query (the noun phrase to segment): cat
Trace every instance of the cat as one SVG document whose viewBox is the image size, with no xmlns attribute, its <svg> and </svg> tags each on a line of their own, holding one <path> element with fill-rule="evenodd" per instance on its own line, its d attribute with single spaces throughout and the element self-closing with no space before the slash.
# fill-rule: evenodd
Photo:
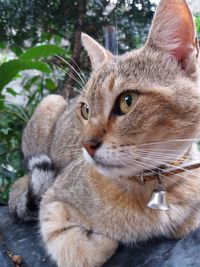
<svg viewBox="0 0 200 267">
<path fill-rule="evenodd" d="M 100 267 L 115 253 L 119 242 L 129 244 L 159 236 L 171 238 L 181 238 L 200 226 L 200 178 L 200 168 L 189 170 L 182 168 L 181 162 L 190 162 L 193 157 L 193 144 L 199 133 L 200 115 L 199 68 L 198 46 L 194 22 L 186 0 L 161 0 L 157 8 L 146 44 L 140 49 L 118 56 L 113 55 L 85 33 L 82 34 L 82 42 L 90 58 L 93 70 L 80 96 L 68 102 L 58 95 L 50 95 L 40 103 L 24 131 L 22 141 L 22 148 L 29 173 L 15 183 L 10 194 L 9 205 L 10 213 L 15 217 L 30 221 L 37 212 L 38 205 L 40 230 L 46 249 L 59 267 Z M 166 177 L 158 175 L 165 189 L 170 210 L 150 209 L 147 204 L 157 183 L 155 173 L 172 166 L 178 159 L 181 173 L 177 174 L 169 171 Z M 153 177 L 150 181 L 140 179 L 148 169 Z"/>
</svg>

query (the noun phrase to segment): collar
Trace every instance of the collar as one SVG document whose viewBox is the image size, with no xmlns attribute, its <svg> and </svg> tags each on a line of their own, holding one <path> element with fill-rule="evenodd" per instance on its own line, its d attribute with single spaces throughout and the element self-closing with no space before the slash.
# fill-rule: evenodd
<svg viewBox="0 0 200 267">
<path fill-rule="evenodd" d="M 144 171 L 135 176 L 131 177 L 129 177 L 130 180 L 134 180 L 140 184 L 143 185 L 147 182 L 149 181 L 156 180 L 160 181 L 161 179 L 169 176 L 172 175 L 178 174 L 182 172 L 194 169 L 200 168 L 200 160 L 197 160 L 186 162 L 185 161 L 188 157 L 190 153 L 191 149 L 191 146 L 179 159 L 171 163 L 170 162 L 170 167 L 166 166 L 162 166 L 158 168 L 160 169 L 155 169 L 151 171 Z"/>
</svg>

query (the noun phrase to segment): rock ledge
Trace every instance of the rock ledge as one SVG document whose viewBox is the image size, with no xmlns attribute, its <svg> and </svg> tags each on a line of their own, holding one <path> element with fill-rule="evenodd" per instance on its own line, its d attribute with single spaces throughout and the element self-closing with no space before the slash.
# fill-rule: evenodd
<svg viewBox="0 0 200 267">
<path fill-rule="evenodd" d="M 116 254 L 103 267 L 181 267 L 200 267 L 200 229 L 181 240 L 154 240 L 145 244 L 139 244 L 131 248 L 120 246 Z M 0 207 L 0 267 L 57 267 L 48 257 L 45 252 L 39 237 L 37 225 L 31 224 L 18 224 L 13 222 L 9 215 L 7 207 Z"/>
</svg>

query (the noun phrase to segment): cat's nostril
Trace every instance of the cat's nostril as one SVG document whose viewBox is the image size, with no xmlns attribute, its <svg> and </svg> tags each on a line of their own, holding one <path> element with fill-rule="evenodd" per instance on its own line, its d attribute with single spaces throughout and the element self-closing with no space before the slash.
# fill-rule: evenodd
<svg viewBox="0 0 200 267">
<path fill-rule="evenodd" d="M 83 140 L 81 143 L 82 145 L 93 158 L 95 152 L 99 147 L 101 144 L 102 143 L 98 140 L 96 139 L 93 139 L 89 140 Z"/>
</svg>

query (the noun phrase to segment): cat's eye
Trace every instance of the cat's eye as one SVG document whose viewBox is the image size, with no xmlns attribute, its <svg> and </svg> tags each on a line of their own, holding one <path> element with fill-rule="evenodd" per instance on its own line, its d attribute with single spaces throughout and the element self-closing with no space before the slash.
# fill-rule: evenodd
<svg viewBox="0 0 200 267">
<path fill-rule="evenodd" d="M 135 104 L 137 100 L 137 94 L 131 91 L 127 91 L 127 92 L 122 93 L 118 98 L 116 105 L 116 112 L 119 115 L 123 115 L 131 111 Z"/>
<path fill-rule="evenodd" d="M 85 120 L 88 120 L 89 114 L 89 108 L 87 104 L 83 103 L 82 102 L 81 109 L 81 114 Z"/>
</svg>

